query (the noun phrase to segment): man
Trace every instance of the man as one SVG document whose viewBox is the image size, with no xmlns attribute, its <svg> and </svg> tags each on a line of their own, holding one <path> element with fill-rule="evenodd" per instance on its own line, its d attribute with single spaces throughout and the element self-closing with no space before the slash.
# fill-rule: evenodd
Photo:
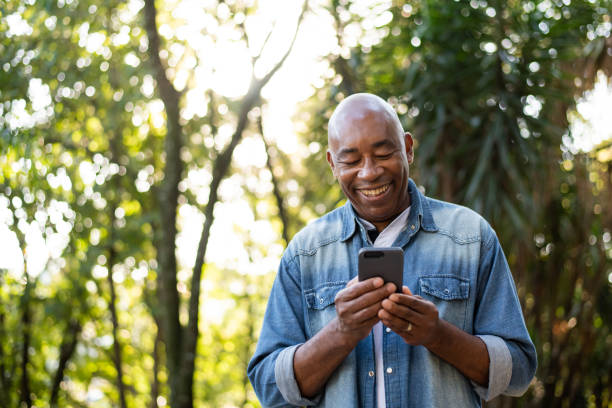
<svg viewBox="0 0 612 408">
<path fill-rule="evenodd" d="M 536 353 L 525 326 L 511 274 L 495 233 L 484 219 L 470 209 L 424 197 L 409 177 L 409 165 L 413 160 L 412 136 L 404 132 L 395 111 L 378 96 L 356 93 L 340 103 L 329 121 L 327 160 L 349 202 L 312 223 L 297 234 L 284 253 L 270 297 L 257 349 L 248 367 L 248 375 L 263 406 L 313 405 L 331 407 L 479 407 L 482 399 L 488 400 L 500 394 L 521 395 L 529 385 L 536 369 Z M 400 293 L 379 277 L 357 282 L 357 253 L 363 246 L 401 246 L 404 251 L 404 285 Z"/>
</svg>

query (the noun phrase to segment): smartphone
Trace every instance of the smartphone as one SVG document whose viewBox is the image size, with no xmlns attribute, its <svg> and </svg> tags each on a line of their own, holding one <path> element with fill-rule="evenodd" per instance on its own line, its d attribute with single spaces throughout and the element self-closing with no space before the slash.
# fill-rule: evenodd
<svg viewBox="0 0 612 408">
<path fill-rule="evenodd" d="M 359 282 L 377 276 L 383 277 L 385 283 L 390 282 L 396 284 L 396 292 L 401 293 L 403 282 L 403 250 L 399 247 L 368 247 L 360 249 L 358 257 L 358 272 Z"/>
</svg>

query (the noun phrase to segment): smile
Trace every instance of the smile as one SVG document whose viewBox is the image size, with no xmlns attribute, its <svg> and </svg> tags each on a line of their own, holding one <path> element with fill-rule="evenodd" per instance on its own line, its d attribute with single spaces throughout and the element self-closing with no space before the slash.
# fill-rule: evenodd
<svg viewBox="0 0 612 408">
<path fill-rule="evenodd" d="M 383 194 L 389 189 L 390 185 L 391 184 L 386 184 L 386 185 L 373 189 L 359 189 L 358 191 L 365 195 L 369 197 L 374 197 Z"/>
</svg>

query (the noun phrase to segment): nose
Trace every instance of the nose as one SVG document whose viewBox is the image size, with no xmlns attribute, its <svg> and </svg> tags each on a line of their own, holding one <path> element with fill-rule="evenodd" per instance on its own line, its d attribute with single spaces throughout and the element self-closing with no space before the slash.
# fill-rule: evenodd
<svg viewBox="0 0 612 408">
<path fill-rule="evenodd" d="M 374 180 L 379 177 L 382 172 L 381 168 L 376 162 L 373 158 L 366 157 L 363 162 L 363 166 L 359 170 L 358 176 L 365 180 Z"/>
</svg>

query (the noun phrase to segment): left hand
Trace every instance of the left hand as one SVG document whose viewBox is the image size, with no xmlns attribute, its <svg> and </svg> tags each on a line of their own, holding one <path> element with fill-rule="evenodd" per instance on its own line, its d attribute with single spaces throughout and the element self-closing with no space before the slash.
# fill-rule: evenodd
<svg viewBox="0 0 612 408">
<path fill-rule="evenodd" d="M 427 346 L 439 340 L 440 325 L 440 321 L 437 308 L 432 302 L 428 301 L 417 295 L 413 295 L 407 287 L 403 285 L 402 293 L 394 293 L 382 302 L 382 309 L 378 312 L 378 316 L 383 323 L 403 338 L 406 343 L 413 345 L 422 345 Z"/>
</svg>

